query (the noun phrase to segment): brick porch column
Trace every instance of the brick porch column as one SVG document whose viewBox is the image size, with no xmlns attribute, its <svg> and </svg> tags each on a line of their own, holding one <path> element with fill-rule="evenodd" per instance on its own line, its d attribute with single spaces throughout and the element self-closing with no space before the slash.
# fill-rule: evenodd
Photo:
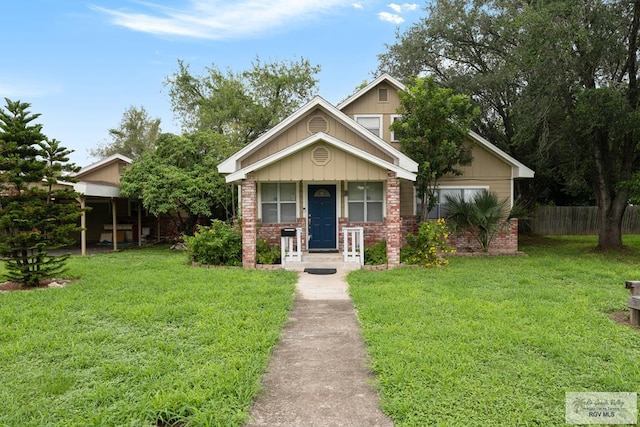
<svg viewBox="0 0 640 427">
<path fill-rule="evenodd" d="M 242 185 L 241 203 L 242 225 L 242 260 L 244 268 L 256 269 L 256 251 L 257 229 L 257 188 L 255 178 L 252 174 L 248 174 Z"/>
<path fill-rule="evenodd" d="M 398 267 L 400 263 L 400 250 L 402 238 L 402 222 L 400 214 L 400 182 L 393 171 L 387 171 L 386 200 L 386 230 L 387 252 L 388 268 Z"/>
</svg>

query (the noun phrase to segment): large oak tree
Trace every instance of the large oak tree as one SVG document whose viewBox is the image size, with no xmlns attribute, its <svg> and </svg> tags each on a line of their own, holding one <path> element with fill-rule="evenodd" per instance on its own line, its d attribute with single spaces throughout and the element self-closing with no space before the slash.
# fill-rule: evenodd
<svg viewBox="0 0 640 427">
<path fill-rule="evenodd" d="M 381 56 L 381 69 L 406 77 L 422 73 L 432 74 L 441 82 L 457 90 L 469 93 L 482 108 L 483 115 L 473 126 L 509 152 L 532 166 L 537 172 L 530 198 L 554 202 L 570 200 L 573 196 L 584 202 L 585 189 L 591 188 L 592 198 L 598 207 L 600 225 L 598 247 L 603 248 L 622 247 L 621 222 L 630 194 L 630 184 L 640 168 L 638 104 L 638 74 L 640 18 L 640 1 L 578 0 L 438 0 L 431 3 L 426 17 L 403 34 L 399 34 L 397 43 Z"/>
</svg>

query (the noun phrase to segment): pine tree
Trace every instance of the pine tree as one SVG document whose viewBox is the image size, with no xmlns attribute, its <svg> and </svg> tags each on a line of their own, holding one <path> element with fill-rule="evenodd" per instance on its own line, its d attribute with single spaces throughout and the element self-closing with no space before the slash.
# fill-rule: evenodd
<svg viewBox="0 0 640 427">
<path fill-rule="evenodd" d="M 27 287 L 38 286 L 43 279 L 54 277 L 64 271 L 68 255 L 50 256 L 47 251 L 69 245 L 71 233 L 79 230 L 77 223 L 82 211 L 76 200 L 77 194 L 71 188 L 58 184 L 64 178 L 62 173 L 78 170 L 75 166 L 68 163 L 68 156 L 71 152 L 54 140 L 49 141 L 42 132 L 42 125 L 31 123 L 40 116 L 28 111 L 30 104 L 6 99 L 6 109 L 0 109 L 0 254 L 6 263 L 6 277 Z"/>
</svg>

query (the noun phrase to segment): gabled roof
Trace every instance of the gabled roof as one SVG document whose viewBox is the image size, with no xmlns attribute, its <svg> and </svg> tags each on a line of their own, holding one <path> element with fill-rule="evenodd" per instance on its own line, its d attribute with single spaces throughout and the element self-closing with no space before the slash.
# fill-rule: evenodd
<svg viewBox="0 0 640 427">
<path fill-rule="evenodd" d="M 535 173 L 534 171 L 515 159 L 481 136 L 473 131 L 469 131 L 468 135 L 472 140 L 485 148 L 504 161 L 512 166 L 512 178 L 533 178 Z"/>
<path fill-rule="evenodd" d="M 322 109 L 328 114 L 380 150 L 394 159 L 394 164 L 410 172 L 417 172 L 417 163 L 404 154 L 369 131 L 350 117 L 344 114 L 334 106 L 320 96 L 316 96 L 312 100 L 274 127 L 221 163 L 218 167 L 219 173 L 233 173 L 237 171 L 241 168 L 241 161 L 246 158 L 269 142 L 275 137 L 287 130 L 300 119 L 313 110 L 318 107 Z"/>
<path fill-rule="evenodd" d="M 370 83 L 356 92 L 337 106 L 340 111 L 350 104 L 355 101 L 368 92 L 374 87 L 383 82 L 385 82 L 393 86 L 398 90 L 404 90 L 405 86 L 399 81 L 388 74 L 384 73 L 375 79 Z"/>
<path fill-rule="evenodd" d="M 475 132 L 469 131 L 468 135 L 472 140 L 485 148 L 507 163 L 512 166 L 512 178 L 533 178 L 535 173 L 534 171 L 515 159 Z M 405 89 L 405 85 L 391 76 L 385 73 L 374 80 L 366 86 L 359 90 L 343 102 L 339 104 L 337 108 L 341 110 L 368 92 L 380 83 L 385 82 L 393 86 L 399 91 Z"/>
<path fill-rule="evenodd" d="M 246 178 L 247 174 L 253 171 L 261 169 L 293 154 L 309 146 L 318 142 L 323 142 L 349 153 L 363 160 L 381 167 L 395 172 L 399 178 L 402 178 L 413 181 L 417 180 L 415 174 L 399 166 L 386 161 L 382 159 L 330 135 L 323 132 L 318 132 L 290 146 L 252 164 L 244 168 L 238 170 L 226 176 L 226 182 L 232 182 Z"/>
<path fill-rule="evenodd" d="M 132 161 L 133 160 L 126 156 L 119 154 L 114 154 L 110 156 L 97 162 L 83 168 L 75 175 L 76 179 L 86 175 L 91 172 L 113 163 L 122 161 L 131 165 Z"/>
</svg>

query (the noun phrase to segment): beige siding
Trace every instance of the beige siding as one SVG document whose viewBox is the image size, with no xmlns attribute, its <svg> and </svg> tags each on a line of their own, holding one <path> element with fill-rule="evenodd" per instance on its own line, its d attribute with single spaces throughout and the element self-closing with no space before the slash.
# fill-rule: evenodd
<svg viewBox="0 0 640 427">
<path fill-rule="evenodd" d="M 242 167 L 246 167 L 258 161 L 276 153 L 312 135 L 309 126 L 309 120 L 320 115 L 326 121 L 327 125 L 326 133 L 338 139 L 356 147 L 368 153 L 383 159 L 389 162 L 393 162 L 392 158 L 353 132 L 340 122 L 336 120 L 320 108 L 318 108 L 302 118 L 288 129 L 270 141 L 260 149 L 242 161 Z"/>
<path fill-rule="evenodd" d="M 490 191 L 496 193 L 499 199 L 508 199 L 511 203 L 511 166 L 500 159 L 479 145 L 474 145 L 472 150 L 473 158 L 472 165 L 459 168 L 465 173 L 461 176 L 447 176 L 438 181 L 440 186 L 481 187 L 488 187 Z"/>
<path fill-rule="evenodd" d="M 79 179 L 84 182 L 106 183 L 111 184 L 120 184 L 120 177 L 127 165 L 125 162 L 113 162 L 93 171 L 79 176 Z"/>
<path fill-rule="evenodd" d="M 415 215 L 414 200 L 414 182 L 405 180 L 400 180 L 400 198 L 401 200 L 400 215 L 404 217 L 408 216 Z"/>
<path fill-rule="evenodd" d="M 255 172 L 257 181 L 267 181 L 278 182 L 303 180 L 308 181 L 364 180 L 386 180 L 386 170 L 333 147 L 321 143 L 315 144 L 289 156 L 276 163 Z M 326 165 L 317 165 L 312 160 L 312 152 L 314 148 L 320 146 L 324 146 L 330 151 L 331 159 Z"/>
<path fill-rule="evenodd" d="M 400 101 L 397 89 L 385 82 L 382 82 L 343 109 L 342 112 L 353 118 L 357 115 L 365 115 L 370 114 L 383 115 L 382 131 L 383 129 L 382 139 L 388 142 L 391 142 L 391 133 L 389 129 L 392 121 L 392 116 L 397 114 L 397 110 L 400 105 Z M 379 101 L 378 96 L 380 88 L 387 88 L 388 101 Z M 399 148 L 398 144 L 393 143 L 395 148 Z"/>
</svg>

